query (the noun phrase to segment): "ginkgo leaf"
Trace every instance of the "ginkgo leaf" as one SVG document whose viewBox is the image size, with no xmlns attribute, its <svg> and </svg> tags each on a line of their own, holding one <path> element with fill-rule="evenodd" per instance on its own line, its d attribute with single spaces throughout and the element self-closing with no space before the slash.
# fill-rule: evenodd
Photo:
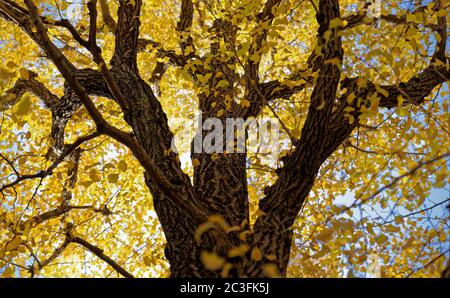
<svg viewBox="0 0 450 298">
<path fill-rule="evenodd" d="M 262 267 L 263 272 L 266 277 L 272 278 L 276 278 L 281 277 L 278 268 L 275 263 L 270 263 L 266 264 L 263 264 Z"/>
<path fill-rule="evenodd" d="M 208 217 L 208 222 L 210 222 L 219 226 L 223 229 L 226 230 L 229 226 L 229 225 L 224 216 L 220 214 L 215 214 Z"/>
<path fill-rule="evenodd" d="M 10 61 L 7 63 L 7 67 L 11 69 L 13 69 L 17 68 L 17 64 L 12 61 Z"/>
<path fill-rule="evenodd" d="M 226 263 L 223 267 L 223 268 L 220 275 L 222 278 L 226 278 L 229 277 L 230 273 L 230 270 L 233 269 L 234 265 L 230 263 Z"/>
<path fill-rule="evenodd" d="M 14 77 L 14 73 L 4 69 L 0 67 L 0 80 L 2 80 L 6 81 Z"/>
<path fill-rule="evenodd" d="M 436 13 L 438 17 L 443 17 L 447 16 L 448 12 L 444 9 L 439 10 L 437 13 Z"/>
<path fill-rule="evenodd" d="M 206 269 L 213 271 L 215 271 L 223 268 L 226 262 L 225 259 L 213 252 L 202 251 L 200 255 L 200 258 L 202 262 Z"/>
<path fill-rule="evenodd" d="M 333 235 L 333 230 L 331 229 L 324 229 L 322 232 L 314 237 L 322 242 L 326 242 L 330 240 Z"/>
<path fill-rule="evenodd" d="M 17 236 L 15 238 L 8 242 L 7 243 L 5 247 L 6 252 L 7 251 L 11 251 L 14 250 L 20 245 L 22 241 L 21 237 Z"/>
<path fill-rule="evenodd" d="M 260 249 L 256 247 L 254 247 L 251 252 L 251 259 L 255 261 L 260 261 L 262 258 L 262 253 Z"/>
<path fill-rule="evenodd" d="M 389 96 L 389 92 L 381 87 L 377 85 L 375 85 L 375 88 L 377 92 L 381 94 L 385 97 L 388 97 Z"/>
<path fill-rule="evenodd" d="M 413 14 L 409 13 L 406 15 L 406 21 L 409 23 L 415 22 L 416 18 L 417 17 Z"/>
<path fill-rule="evenodd" d="M 325 107 L 326 103 L 325 100 L 322 99 L 320 102 L 320 103 L 316 108 L 317 110 L 321 110 Z"/>
<path fill-rule="evenodd" d="M 108 181 L 111 183 L 115 183 L 113 184 L 117 183 L 118 179 L 119 179 L 119 175 L 117 174 L 109 174 L 108 177 Z"/>
<path fill-rule="evenodd" d="M 32 102 L 30 97 L 28 96 L 24 96 L 19 102 L 17 106 L 16 113 L 17 116 L 23 116 L 28 114 L 29 112 L 30 114 Z"/>
<path fill-rule="evenodd" d="M 210 229 L 214 226 L 214 223 L 208 221 L 204 223 L 203 223 L 196 229 L 194 237 L 197 243 L 200 243 L 201 239 L 201 236 Z"/>
<path fill-rule="evenodd" d="M 30 76 L 30 74 L 28 70 L 24 68 L 22 68 L 20 69 L 19 70 L 20 75 L 23 79 L 28 80 L 29 80 Z"/>
<path fill-rule="evenodd" d="M 249 251 L 250 247 L 246 244 L 242 244 L 236 247 L 232 247 L 228 252 L 228 256 L 229 258 L 238 257 L 242 257 Z"/>
<path fill-rule="evenodd" d="M 192 162 L 193 166 L 196 167 L 200 166 L 201 162 L 200 164 L 200 160 L 196 159 L 193 159 Z"/>
<path fill-rule="evenodd" d="M 152 262 L 153 263 L 151 258 L 148 256 L 144 256 L 143 261 L 146 266 L 152 266 Z"/>
<path fill-rule="evenodd" d="M 228 81 L 226 80 L 220 80 L 216 85 L 217 88 L 221 88 L 228 87 L 230 85 Z"/>
<path fill-rule="evenodd" d="M 384 234 L 380 234 L 377 238 L 375 238 L 376 243 L 380 245 L 384 243 L 388 240 L 386 236 Z"/>
<path fill-rule="evenodd" d="M 14 270 L 12 266 L 8 266 L 2 273 L 2 276 L 5 277 L 13 277 L 14 273 Z"/>
<path fill-rule="evenodd" d="M 91 181 L 96 182 L 98 182 L 102 180 L 102 179 L 101 175 L 97 172 L 90 172 L 89 175 L 89 179 L 90 177 Z"/>
<path fill-rule="evenodd" d="M 217 115 L 216 113 L 217 117 L 220 117 L 224 115 L 225 110 L 224 109 L 220 109 L 217 113 Z"/>
<path fill-rule="evenodd" d="M 341 64 L 341 60 L 337 57 L 334 58 L 330 59 L 329 59 L 324 62 L 326 63 L 338 66 L 339 68 Z"/>
<path fill-rule="evenodd" d="M 122 160 L 117 164 L 118 169 L 123 172 L 126 172 L 128 168 L 128 166 L 126 162 Z"/>
<path fill-rule="evenodd" d="M 246 108 L 250 107 L 250 101 L 246 100 L 247 99 L 243 99 L 241 102 L 241 107 L 242 105 L 245 109 Z"/>
<path fill-rule="evenodd" d="M 346 22 L 339 18 L 334 18 L 334 19 L 330 21 L 329 25 L 329 29 L 333 29 L 341 26 L 345 26 Z"/>
<path fill-rule="evenodd" d="M 192 46 L 187 46 L 184 51 L 184 53 L 186 56 L 189 55 L 194 52 L 194 48 L 193 50 Z"/>
</svg>

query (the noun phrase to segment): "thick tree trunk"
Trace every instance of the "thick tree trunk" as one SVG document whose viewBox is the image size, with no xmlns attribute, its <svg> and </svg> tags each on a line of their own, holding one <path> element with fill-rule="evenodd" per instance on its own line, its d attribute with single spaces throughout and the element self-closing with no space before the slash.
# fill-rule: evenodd
<svg viewBox="0 0 450 298">
<path fill-rule="evenodd" d="M 117 69 L 114 73 L 122 93 L 127 95 L 130 105 L 125 113 L 125 119 L 132 128 L 135 137 L 149 155 L 155 160 L 157 165 L 167 176 L 169 181 L 179 188 L 180 194 L 185 195 L 190 192 L 190 178 L 182 172 L 178 156 L 170 150 L 173 136 L 167 124 L 167 118 L 159 102 L 154 96 L 149 85 L 133 73 Z M 195 221 L 185 215 L 159 188 L 151 178 L 151 174 L 145 172 L 145 180 L 153 199 L 154 207 L 163 229 L 167 242 L 165 253 L 170 264 L 172 276 L 176 277 L 199 276 L 208 276 L 209 272 L 204 269 L 199 260 L 199 251 L 194 239 Z"/>
<path fill-rule="evenodd" d="M 240 227 L 239 231 L 227 233 L 228 237 L 218 244 L 207 232 L 202 236 L 201 243 L 196 243 L 195 234 L 198 225 L 164 194 L 151 178 L 150 172 L 145 174 L 145 181 L 153 197 L 154 206 L 167 240 L 165 255 L 169 262 L 172 277 L 219 277 L 221 272 L 207 270 L 200 259 L 200 254 L 203 250 L 216 252 L 225 258 L 229 249 L 244 244 L 254 247 L 266 248 L 268 254 L 277 256 L 281 275 L 285 274 L 290 252 L 291 233 L 288 229 L 290 225 L 269 225 L 266 230 L 267 234 L 263 238 L 250 236 L 242 241 L 238 236 L 242 231 L 249 228 L 246 165 L 246 153 L 211 154 L 203 151 L 198 153 L 192 152 L 192 158 L 198 160 L 198 166 L 195 167 L 193 188 L 200 205 L 208 209 L 210 215 L 221 214 L 229 226 Z M 156 162 L 159 168 L 167 174 L 170 182 L 178 187 L 181 195 L 190 193 L 190 179 L 181 169 L 177 155 L 171 151 L 172 134 L 167 126 L 167 118 L 147 83 L 131 72 L 115 67 L 112 72 L 123 94 L 127 94 L 130 105 L 125 112 L 125 119 L 132 128 L 135 137 L 146 151 Z M 229 271 L 229 276 L 240 276 L 255 277 L 264 275 L 259 268 L 260 262 L 252 262 L 248 254 L 243 257 L 237 257 L 226 260 L 234 267 Z M 216 115 L 216 108 L 204 112 L 204 119 Z M 230 114 L 222 116 L 224 131 L 226 127 L 225 119 Z M 302 193 L 307 194 L 308 188 Z"/>
</svg>

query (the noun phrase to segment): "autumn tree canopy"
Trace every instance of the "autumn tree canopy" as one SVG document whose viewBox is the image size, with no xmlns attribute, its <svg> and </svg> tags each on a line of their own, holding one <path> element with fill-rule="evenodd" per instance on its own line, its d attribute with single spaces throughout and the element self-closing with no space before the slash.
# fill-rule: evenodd
<svg viewBox="0 0 450 298">
<path fill-rule="evenodd" d="M 0 203 L 0 274 L 5 277 L 230 277 L 345 277 L 349 276 L 438 277 L 444 269 L 449 255 L 448 195 L 449 109 L 448 1 L 276 0 L 16 0 L 0 0 Z M 279 138 L 266 150 L 222 151 L 194 150 L 194 136 L 206 139 L 213 126 L 188 136 L 180 133 L 200 116 L 200 126 L 210 119 L 216 119 L 224 131 L 227 119 L 271 119 L 279 124 Z M 249 142 L 249 133 L 233 136 Z"/>
</svg>

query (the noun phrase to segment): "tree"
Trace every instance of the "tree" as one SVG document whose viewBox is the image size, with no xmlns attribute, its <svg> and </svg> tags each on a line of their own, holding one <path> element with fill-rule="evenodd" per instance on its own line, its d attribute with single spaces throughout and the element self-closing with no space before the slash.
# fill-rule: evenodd
<svg viewBox="0 0 450 298">
<path fill-rule="evenodd" d="M 288 0 L 228 1 L 188 0 L 147 1 L 135 0 L 41 1 L 0 0 L 2 40 L 1 97 L 1 205 L 0 264 L 4 276 L 165 276 L 182 277 L 343 276 L 369 274 L 375 257 L 380 276 L 439 276 L 445 265 L 449 232 L 444 207 L 448 199 L 438 201 L 429 194 L 434 189 L 448 187 L 448 103 L 449 58 L 446 54 L 448 2 L 444 1 L 376 2 L 349 0 Z M 255 153 L 192 151 L 189 162 L 186 156 L 194 145 L 171 149 L 178 117 L 193 119 L 194 110 L 201 110 L 202 122 L 214 117 L 226 126 L 226 119 L 271 117 L 281 123 L 281 158 L 271 163 L 267 156 Z"/>
</svg>

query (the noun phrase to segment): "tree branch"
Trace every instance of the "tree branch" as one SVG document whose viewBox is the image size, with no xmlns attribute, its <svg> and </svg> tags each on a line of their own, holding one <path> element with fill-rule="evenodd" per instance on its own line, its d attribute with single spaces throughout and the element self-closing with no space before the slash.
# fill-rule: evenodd
<svg viewBox="0 0 450 298">
<path fill-rule="evenodd" d="M 118 20 L 115 32 L 115 49 L 114 54 L 111 60 L 113 67 L 127 68 L 136 73 L 137 73 L 137 50 L 140 22 L 140 16 L 142 0 L 136 0 L 132 1 L 128 0 L 119 0 L 119 6 L 117 14 L 118 16 Z"/>
<path fill-rule="evenodd" d="M 48 265 L 61 255 L 70 243 L 66 238 L 63 243 L 56 249 L 53 252 L 48 258 L 40 262 L 38 262 L 38 266 L 40 270 L 41 269 Z"/>
<path fill-rule="evenodd" d="M 181 7 L 179 20 L 177 24 L 177 30 L 180 35 L 180 46 L 183 54 L 187 59 L 191 58 L 195 56 L 195 46 L 192 37 L 189 32 L 191 26 L 193 22 L 194 6 L 192 0 L 181 0 Z M 192 47 L 192 51 L 187 55 L 184 54 L 188 46 Z"/>
<path fill-rule="evenodd" d="M 97 10 L 96 6 L 97 4 L 97 0 L 89 0 L 87 4 L 87 5 L 89 12 L 90 25 L 89 28 L 89 35 L 88 42 L 91 48 L 95 48 L 97 45 L 96 41 L 97 27 Z"/>
<path fill-rule="evenodd" d="M 359 78 L 347 78 L 342 81 L 342 87 L 350 90 L 359 98 L 368 98 L 375 93 L 380 99 L 379 107 L 394 108 L 400 106 L 398 105 L 404 106 L 408 104 L 419 105 L 423 103 L 425 99 L 435 87 L 445 82 L 450 80 L 450 70 L 448 66 L 438 63 L 429 66 L 421 72 L 411 78 L 406 82 L 395 85 L 377 85 L 371 82 L 367 82 L 365 88 L 360 88 L 356 85 Z M 380 91 L 380 89 L 385 91 Z"/>
<path fill-rule="evenodd" d="M 71 235 L 72 234 L 68 233 L 67 236 L 69 242 L 72 243 L 76 243 L 82 246 L 112 267 L 115 270 L 123 276 L 127 278 L 134 278 L 134 276 L 126 270 L 120 265 L 112 259 L 106 255 L 104 253 L 103 249 L 91 244 L 85 240 L 80 237 Z"/>
<path fill-rule="evenodd" d="M 28 180 L 40 178 L 42 179 L 48 176 L 52 175 L 53 170 L 60 164 L 64 161 L 64 159 L 74 152 L 80 145 L 100 135 L 100 132 L 94 132 L 92 134 L 80 137 L 73 143 L 65 146 L 66 148 L 46 170 L 40 171 L 34 174 L 29 174 L 23 175 L 19 174 L 17 178 L 13 181 L 5 185 L 0 188 L 0 193 L 6 189 L 14 186 L 23 181 Z"/>
<path fill-rule="evenodd" d="M 436 44 L 434 53 L 428 67 L 408 80 L 397 85 L 377 85 L 371 82 L 367 82 L 365 88 L 359 88 L 357 82 L 359 78 L 345 78 L 342 83 L 342 89 L 347 88 L 349 94 L 353 93 L 359 98 L 368 98 L 375 93 L 380 99 L 379 107 L 391 108 L 407 104 L 420 105 L 435 87 L 446 81 L 450 81 L 450 58 L 445 56 L 445 52 L 447 40 L 447 17 L 438 17 L 438 24 L 436 29 L 440 37 L 440 41 Z M 441 1 L 437 1 L 436 9 L 441 8 Z"/>
<path fill-rule="evenodd" d="M 257 23 L 254 29 L 253 29 L 251 46 L 249 50 L 249 58 L 246 63 L 245 68 L 246 75 L 249 80 L 254 80 L 257 85 L 259 82 L 259 67 L 262 55 L 261 51 L 264 43 L 267 39 L 268 32 L 268 28 L 272 23 L 272 22 L 275 17 L 273 13 L 273 9 L 277 7 L 283 0 L 267 0 L 264 6 L 262 11 L 257 15 Z M 255 58 L 255 53 L 256 55 L 259 58 Z M 249 88 L 251 86 L 248 84 Z"/>
<path fill-rule="evenodd" d="M 356 27 L 360 25 L 369 25 L 379 20 L 383 20 L 397 25 L 407 25 L 407 15 L 405 14 L 401 15 L 395 14 L 380 15 L 379 17 L 369 18 L 366 9 L 356 14 L 353 14 L 345 17 L 344 20 L 346 24 L 343 29 L 348 29 Z M 427 9 L 427 6 L 421 6 L 410 12 L 406 12 L 409 14 L 415 14 L 420 12 L 424 13 Z M 422 24 L 425 26 L 433 30 L 436 30 L 436 25 L 432 24 Z"/>
<path fill-rule="evenodd" d="M 111 30 L 113 33 L 116 29 L 117 25 L 116 21 L 112 18 L 109 8 L 108 3 L 105 1 L 107 0 L 99 0 L 102 16 L 103 21 Z"/>
<path fill-rule="evenodd" d="M 28 71 L 29 77 L 28 79 L 23 78 L 19 78 L 15 83 L 13 87 L 5 92 L 7 94 L 0 98 L 0 111 L 4 111 L 17 103 L 23 95 L 23 94 L 27 92 L 31 92 L 42 100 L 47 108 L 51 108 L 58 102 L 59 98 L 46 88 L 44 84 L 36 80 L 37 76 L 35 72 Z"/>
<path fill-rule="evenodd" d="M 284 167 L 278 170 L 278 180 L 268 190 L 266 197 L 260 201 L 259 207 L 263 215 L 259 216 L 254 226 L 255 236 L 255 245 L 261 249 L 265 254 L 276 256 L 276 263 L 281 275 L 286 271 L 292 233 L 289 229 L 294 222 L 313 184 L 320 167 L 323 162 L 348 135 L 352 129 L 347 129 L 337 135 L 330 134 L 330 120 L 332 112 L 332 108 L 340 78 L 340 67 L 333 63 L 326 63 L 332 59 L 341 62 L 343 58 L 343 49 L 337 28 L 330 28 L 330 22 L 334 19 L 339 17 L 339 5 L 338 0 L 320 0 L 316 17 L 319 24 L 319 44 L 324 61 L 321 65 L 315 87 L 312 93 L 307 117 L 302 130 L 301 139 L 296 143 L 296 148 L 284 161 Z M 286 244 L 280 245 L 277 251 L 269 244 L 275 242 Z M 258 271 L 261 264 L 257 262 L 249 269 Z"/>
</svg>

